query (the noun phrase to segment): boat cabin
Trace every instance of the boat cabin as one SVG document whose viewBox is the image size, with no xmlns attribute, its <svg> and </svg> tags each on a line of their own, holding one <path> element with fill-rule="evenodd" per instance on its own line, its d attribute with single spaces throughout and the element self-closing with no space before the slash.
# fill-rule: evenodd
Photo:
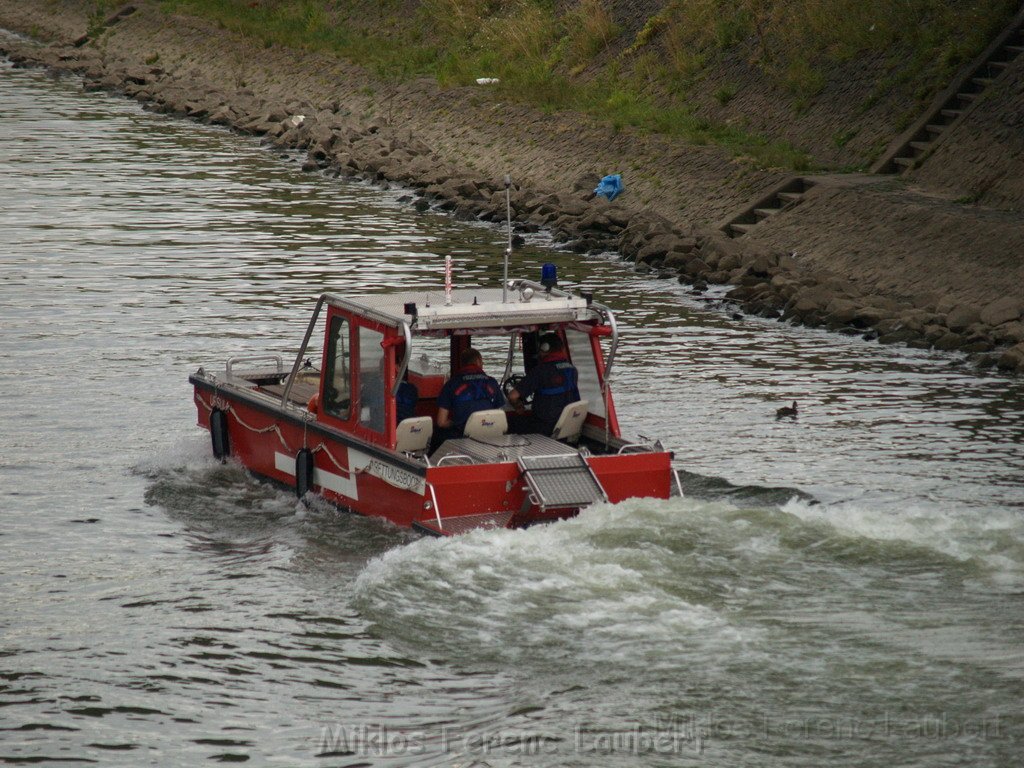
<svg viewBox="0 0 1024 768">
<path fill-rule="evenodd" d="M 569 359 L 578 371 L 581 400 L 586 402 L 586 415 L 580 421 L 596 431 L 618 439 L 619 431 L 607 378 L 609 367 L 602 349 L 602 340 L 607 339 L 612 360 L 617 336 L 613 313 L 591 300 L 523 281 L 515 281 L 508 292 L 488 288 L 452 290 L 449 304 L 442 295 L 419 292 L 343 297 L 328 293 L 321 297 L 316 314 L 327 309 L 321 363 L 298 368 L 287 398 L 314 411 L 318 420 L 390 450 L 402 450 L 400 423 L 415 417 L 420 428 L 433 431 L 438 409 L 437 399 L 447 379 L 458 371 L 462 351 L 476 344 L 485 350 L 485 369 L 508 389 L 540 361 L 539 338 L 546 334 L 557 334 Z M 429 462 L 425 448 L 416 450 Z"/>
</svg>

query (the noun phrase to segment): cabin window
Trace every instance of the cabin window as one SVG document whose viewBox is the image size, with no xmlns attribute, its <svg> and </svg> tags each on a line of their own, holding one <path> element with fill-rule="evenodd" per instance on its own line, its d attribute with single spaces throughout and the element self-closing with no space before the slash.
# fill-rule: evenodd
<svg viewBox="0 0 1024 768">
<path fill-rule="evenodd" d="M 350 376 L 351 364 L 348 334 L 349 326 L 344 317 L 337 316 L 332 319 L 328 339 L 323 407 L 326 413 L 346 421 L 350 415 Z"/>
<path fill-rule="evenodd" d="M 450 351 L 451 341 L 449 337 L 434 337 L 420 336 L 415 339 L 409 365 L 410 371 L 421 376 L 441 376 L 447 378 L 450 372 Z"/>
<path fill-rule="evenodd" d="M 588 412 L 603 418 L 606 414 L 604 399 L 602 395 L 596 364 L 589 334 L 571 329 L 566 329 L 565 334 L 571 360 L 578 372 L 578 387 L 581 398 L 589 401 Z"/>
<path fill-rule="evenodd" d="M 383 432 L 385 423 L 385 409 L 384 350 L 381 345 L 384 339 L 383 333 L 364 327 L 358 327 L 360 386 L 360 424 L 376 432 Z"/>
</svg>

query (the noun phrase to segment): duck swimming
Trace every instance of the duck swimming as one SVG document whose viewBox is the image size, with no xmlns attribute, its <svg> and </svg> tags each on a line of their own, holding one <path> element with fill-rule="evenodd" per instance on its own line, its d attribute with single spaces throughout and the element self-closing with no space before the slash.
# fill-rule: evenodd
<svg viewBox="0 0 1024 768">
<path fill-rule="evenodd" d="M 776 410 L 776 419 L 789 418 L 795 419 L 798 413 L 797 401 L 794 401 L 791 407 L 783 407 Z"/>
</svg>

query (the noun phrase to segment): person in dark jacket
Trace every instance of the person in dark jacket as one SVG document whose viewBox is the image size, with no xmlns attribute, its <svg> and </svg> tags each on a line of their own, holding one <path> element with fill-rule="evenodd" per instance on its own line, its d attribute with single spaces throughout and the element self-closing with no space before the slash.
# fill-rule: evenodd
<svg viewBox="0 0 1024 768">
<path fill-rule="evenodd" d="M 406 377 L 400 382 L 396 396 L 396 416 L 398 422 L 415 416 L 415 410 L 418 400 L 418 388 L 413 384 L 407 380 L 407 373 Z"/>
<path fill-rule="evenodd" d="M 484 372 L 482 356 L 476 349 L 468 348 L 460 355 L 460 368 L 456 375 L 446 382 L 438 397 L 437 431 L 435 435 L 438 443 L 446 439 L 457 438 L 462 436 L 465 425 L 471 414 L 478 411 L 501 408 L 505 401 L 501 388 L 496 380 Z"/>
<path fill-rule="evenodd" d="M 553 334 L 547 334 L 539 340 L 540 362 L 516 384 L 509 394 L 509 402 L 517 410 L 510 421 L 510 431 L 517 434 L 539 433 L 550 436 L 565 406 L 580 399 L 578 387 L 578 371 L 569 361 L 560 338 Z M 526 413 L 524 401 L 533 395 L 532 411 Z"/>
<path fill-rule="evenodd" d="M 369 418 L 361 423 L 379 433 L 384 430 L 385 420 L 384 413 L 385 399 L 390 393 L 385 391 L 384 382 L 384 359 L 381 358 L 377 372 L 365 375 L 362 381 L 361 394 L 361 402 L 370 409 Z M 395 397 L 397 422 L 415 416 L 415 409 L 418 399 L 418 388 L 407 380 L 408 371 L 400 383 Z"/>
</svg>

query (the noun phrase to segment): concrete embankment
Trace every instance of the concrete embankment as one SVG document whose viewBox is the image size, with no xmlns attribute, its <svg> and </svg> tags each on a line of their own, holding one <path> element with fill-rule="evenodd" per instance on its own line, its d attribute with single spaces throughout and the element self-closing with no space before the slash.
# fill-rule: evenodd
<svg viewBox="0 0 1024 768">
<path fill-rule="evenodd" d="M 917 347 L 968 352 L 981 364 L 1024 371 L 1024 301 L 1020 292 L 1024 230 L 1018 213 L 968 207 L 928 190 L 912 191 L 892 181 L 820 178 L 798 207 L 761 225 L 753 235 L 733 240 L 709 224 L 739 209 L 760 191 L 786 178 L 782 172 L 742 168 L 716 148 L 676 146 L 664 139 L 611 132 L 578 116 L 536 114 L 526 107 L 496 103 L 466 89 L 441 90 L 431 81 L 388 86 L 346 63 L 319 54 L 264 48 L 199 20 L 166 16 L 154 3 L 138 2 L 90 28 L 87 3 L 65 0 L 36 6 L 0 0 L 0 26 L 47 39 L 48 44 L 9 40 L 0 49 L 18 65 L 82 74 L 86 88 L 122 93 L 153 109 L 258 135 L 275 146 L 307 151 L 305 168 L 411 187 L 410 204 L 442 209 L 464 218 L 499 220 L 505 216 L 504 171 L 515 172 L 512 207 L 518 229 L 549 228 L 563 245 L 578 252 L 614 250 L 641 269 L 688 284 L 699 294 L 713 283 L 733 286 L 728 298 L 753 313 Z M 626 195 L 613 204 L 592 194 L 602 172 L 619 170 L 627 158 L 637 170 Z M 657 167 L 677 181 L 668 191 L 645 185 L 643 169 Z"/>
</svg>

